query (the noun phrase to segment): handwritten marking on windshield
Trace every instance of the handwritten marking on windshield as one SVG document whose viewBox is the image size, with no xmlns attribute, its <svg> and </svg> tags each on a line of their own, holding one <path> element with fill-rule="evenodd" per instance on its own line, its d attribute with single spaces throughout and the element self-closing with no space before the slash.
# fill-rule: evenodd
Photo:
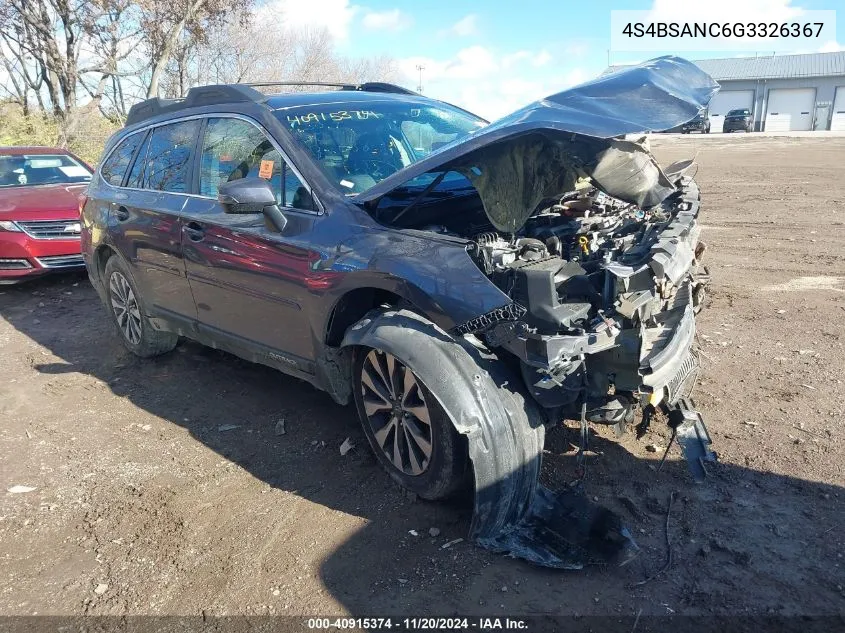
<svg viewBox="0 0 845 633">
<path fill-rule="evenodd" d="M 332 121 L 339 122 L 345 120 L 366 120 L 372 118 L 383 118 L 382 114 L 367 110 L 343 110 L 324 113 L 313 112 L 301 115 L 288 115 L 287 119 L 291 127 L 324 121 Z"/>
</svg>

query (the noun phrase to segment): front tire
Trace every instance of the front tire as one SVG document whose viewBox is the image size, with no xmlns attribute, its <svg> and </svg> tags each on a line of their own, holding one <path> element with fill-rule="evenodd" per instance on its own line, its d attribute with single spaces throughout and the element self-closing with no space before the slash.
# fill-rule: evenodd
<svg viewBox="0 0 845 633">
<path fill-rule="evenodd" d="M 355 403 L 364 432 L 379 463 L 398 484 L 423 498 L 433 500 L 449 497 L 463 487 L 467 481 L 468 461 L 466 442 L 457 432 L 448 416 L 432 393 L 413 372 L 398 358 L 387 352 L 372 348 L 360 346 L 356 348 L 353 358 L 353 387 Z"/>
<path fill-rule="evenodd" d="M 113 256 L 107 261 L 104 272 L 106 299 L 106 306 L 123 345 L 136 356 L 148 358 L 160 355 L 172 350 L 178 342 L 178 336 L 172 333 L 156 330 L 148 318 L 144 303 L 139 293 L 134 279 L 128 267 L 119 257 Z"/>
</svg>

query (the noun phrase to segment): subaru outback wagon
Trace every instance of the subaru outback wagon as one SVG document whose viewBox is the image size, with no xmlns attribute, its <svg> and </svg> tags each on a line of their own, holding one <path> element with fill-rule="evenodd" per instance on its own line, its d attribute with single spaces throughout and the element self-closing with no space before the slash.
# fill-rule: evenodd
<svg viewBox="0 0 845 633">
<path fill-rule="evenodd" d="M 375 455 L 396 482 L 425 498 L 441 498 L 475 480 L 475 536 L 495 535 L 525 514 L 535 495 L 546 426 L 570 419 L 582 424 L 607 424 L 621 432 L 636 421 L 640 435 L 658 409 L 665 413 L 697 475 L 712 454 L 702 420 L 689 399 L 699 365 L 694 351 L 695 315 L 703 304 L 706 275 L 700 265 L 699 188 L 687 174 L 689 161 L 661 168 L 644 143 L 624 136 L 682 125 L 703 110 L 718 87 L 709 76 L 682 59 L 666 56 L 540 100 L 493 124 L 456 107 L 386 84 L 367 84 L 320 92 L 266 95 L 244 85 L 198 87 L 180 101 L 148 100 L 132 108 L 125 126 L 108 143 L 84 203 L 82 242 L 88 272 L 124 345 L 137 356 L 150 357 L 172 351 L 180 335 L 278 369 L 328 392 L 339 403 L 353 403 Z"/>
</svg>

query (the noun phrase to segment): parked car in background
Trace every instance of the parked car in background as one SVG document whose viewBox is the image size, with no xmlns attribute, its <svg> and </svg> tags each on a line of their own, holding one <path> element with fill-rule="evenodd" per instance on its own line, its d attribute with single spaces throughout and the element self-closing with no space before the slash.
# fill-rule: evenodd
<svg viewBox="0 0 845 633">
<path fill-rule="evenodd" d="M 702 133 L 710 133 L 711 125 L 708 111 L 702 111 L 694 118 L 681 126 L 681 133 L 686 134 L 695 131 Z"/>
<path fill-rule="evenodd" d="M 733 132 L 738 130 L 749 133 L 753 131 L 753 113 L 747 108 L 729 110 L 723 121 L 723 133 Z"/>
<path fill-rule="evenodd" d="M 83 194 L 94 170 L 81 159 L 65 149 L 45 147 L 0 147 L 0 284 L 14 283 L 47 273 L 84 268 L 80 243 L 79 196 Z"/>
</svg>

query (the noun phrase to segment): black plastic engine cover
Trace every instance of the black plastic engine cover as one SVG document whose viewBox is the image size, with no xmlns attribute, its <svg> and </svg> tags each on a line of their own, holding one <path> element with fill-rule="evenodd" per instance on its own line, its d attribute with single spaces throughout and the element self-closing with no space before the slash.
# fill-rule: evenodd
<svg viewBox="0 0 845 633">
<path fill-rule="evenodd" d="M 566 297 L 566 285 L 571 279 L 584 276 L 586 272 L 582 266 L 576 262 L 569 262 L 557 257 L 549 257 L 535 261 L 516 261 L 511 266 L 514 275 L 513 300 L 529 309 L 525 319 L 528 324 L 545 332 L 555 333 L 564 328 L 571 328 L 575 322 L 589 317 L 591 303 L 575 301 L 562 302 Z"/>
</svg>

